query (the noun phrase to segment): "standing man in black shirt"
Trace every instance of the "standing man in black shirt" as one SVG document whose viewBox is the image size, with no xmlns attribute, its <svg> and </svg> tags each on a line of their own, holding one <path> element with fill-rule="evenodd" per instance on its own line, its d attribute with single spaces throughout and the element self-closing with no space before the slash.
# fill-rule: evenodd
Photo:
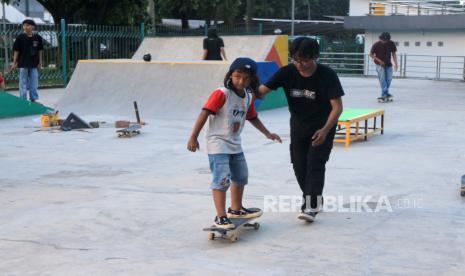
<svg viewBox="0 0 465 276">
<path fill-rule="evenodd" d="M 377 98 L 381 102 L 391 101 L 393 96 L 389 91 L 393 75 L 393 65 L 391 59 L 393 60 L 394 66 L 394 71 L 397 71 L 397 54 L 396 56 L 397 49 L 395 43 L 391 39 L 391 35 L 387 32 L 382 32 L 379 37 L 379 41 L 373 44 L 369 55 L 374 61 L 376 68 L 381 88 L 381 97 Z"/>
<path fill-rule="evenodd" d="M 223 39 L 218 36 L 216 28 L 212 28 L 208 30 L 208 36 L 203 41 L 203 47 L 204 51 L 203 56 L 203 60 L 222 60 L 222 58 L 227 61 L 226 54 L 224 48 L 224 44 Z"/>
<path fill-rule="evenodd" d="M 21 98 L 27 100 L 27 92 L 29 89 L 29 97 L 32 102 L 36 102 L 39 97 L 37 90 L 38 86 L 38 69 L 42 69 L 42 62 L 43 40 L 41 36 L 33 33 L 34 29 L 36 25 L 34 21 L 30 19 L 27 19 L 23 21 L 22 25 L 24 32 L 16 37 L 13 47 L 14 52 L 12 70 L 19 68 L 19 89 Z"/>
<path fill-rule="evenodd" d="M 290 121 L 291 142 L 290 147 L 291 160 L 296 177 L 303 194 L 303 204 L 298 218 L 306 221 L 313 222 L 316 215 L 322 206 L 323 200 L 322 195 L 324 184 L 326 163 L 329 159 L 338 120 L 343 108 L 341 97 L 344 93 L 337 74 L 330 68 L 316 62 L 319 55 L 319 45 L 316 40 L 306 37 L 299 37 L 293 41 L 290 47 L 290 54 L 294 62 L 279 69 L 265 84 L 260 86 L 259 91 L 261 96 L 280 87 L 284 89 L 287 99 L 291 116 Z"/>
</svg>

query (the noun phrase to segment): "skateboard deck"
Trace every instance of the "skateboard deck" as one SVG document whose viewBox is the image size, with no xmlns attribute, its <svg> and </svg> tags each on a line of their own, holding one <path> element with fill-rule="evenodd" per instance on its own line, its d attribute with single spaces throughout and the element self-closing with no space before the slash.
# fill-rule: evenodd
<svg viewBox="0 0 465 276">
<path fill-rule="evenodd" d="M 118 135 L 118 137 L 132 137 L 132 136 L 140 134 L 140 131 L 141 125 L 137 124 L 133 125 L 130 126 L 130 127 L 123 129 L 117 130 L 116 132 Z"/>
<path fill-rule="evenodd" d="M 386 98 L 384 97 L 378 97 L 377 99 L 379 103 L 382 103 L 393 102 L 393 98 L 391 97 Z"/>
<path fill-rule="evenodd" d="M 209 231 L 208 238 L 209 240 L 213 240 L 216 238 L 222 239 L 226 239 L 232 242 L 238 241 L 238 233 L 241 228 L 252 228 L 256 230 L 260 229 L 260 224 L 257 222 L 251 223 L 251 221 L 256 219 L 260 217 L 259 215 L 258 217 L 248 218 L 230 218 L 231 222 L 236 226 L 234 228 L 228 229 L 220 228 L 214 225 L 204 228 L 203 231 Z M 259 211 L 259 208 L 250 208 L 250 210 L 255 210 Z"/>
<path fill-rule="evenodd" d="M 461 196 L 465 197 L 465 175 L 463 175 L 461 181 L 461 187 L 460 192 Z"/>
</svg>

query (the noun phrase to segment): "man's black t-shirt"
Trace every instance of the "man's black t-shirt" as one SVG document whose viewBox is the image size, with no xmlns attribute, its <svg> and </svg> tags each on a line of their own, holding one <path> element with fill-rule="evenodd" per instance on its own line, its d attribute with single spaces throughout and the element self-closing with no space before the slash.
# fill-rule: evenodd
<svg viewBox="0 0 465 276">
<path fill-rule="evenodd" d="M 203 41 L 203 49 L 207 51 L 207 55 L 206 60 L 222 60 L 220 49 L 225 46 L 224 45 L 222 38 L 205 38 Z"/>
<path fill-rule="evenodd" d="M 268 88 L 275 90 L 280 87 L 284 89 L 288 102 L 289 108 L 291 115 L 291 121 L 296 120 L 305 123 L 309 123 L 321 127 L 325 124 L 332 109 L 330 100 L 338 98 L 344 95 L 344 92 L 337 75 L 330 67 L 318 63 L 315 73 L 309 77 L 303 77 L 298 71 L 294 65 L 290 64 L 279 69 L 265 85 Z"/>
<path fill-rule="evenodd" d="M 18 68 L 36 68 L 39 63 L 39 51 L 43 50 L 43 44 L 42 37 L 37 34 L 33 34 L 32 37 L 28 37 L 26 33 L 21 33 L 23 34 L 18 35 L 15 41 L 13 46 L 13 50 L 19 52 L 18 57 Z"/>
</svg>

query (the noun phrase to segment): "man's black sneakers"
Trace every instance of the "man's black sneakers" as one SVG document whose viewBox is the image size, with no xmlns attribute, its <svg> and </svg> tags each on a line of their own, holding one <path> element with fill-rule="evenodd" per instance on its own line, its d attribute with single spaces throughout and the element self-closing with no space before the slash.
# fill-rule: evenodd
<svg viewBox="0 0 465 276">
<path fill-rule="evenodd" d="M 233 210 L 230 208 L 228 208 L 227 214 L 228 218 L 252 218 L 261 216 L 263 212 L 259 208 L 247 209 L 243 207 L 239 210 Z"/>
<path fill-rule="evenodd" d="M 226 229 L 231 229 L 235 228 L 235 225 L 231 222 L 229 218 L 225 216 L 220 216 L 222 217 L 215 217 L 214 224 L 216 227 Z"/>
<path fill-rule="evenodd" d="M 306 210 L 302 210 L 300 214 L 299 214 L 297 218 L 308 222 L 312 222 L 314 221 L 316 216 L 318 212 L 315 212 L 310 209 L 304 209 Z"/>
</svg>

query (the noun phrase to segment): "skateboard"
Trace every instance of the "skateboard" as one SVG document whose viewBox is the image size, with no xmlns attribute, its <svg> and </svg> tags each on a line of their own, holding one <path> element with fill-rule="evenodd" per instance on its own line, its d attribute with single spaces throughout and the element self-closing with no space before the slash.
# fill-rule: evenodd
<svg viewBox="0 0 465 276">
<path fill-rule="evenodd" d="M 230 218 L 231 222 L 236 226 L 230 229 L 219 228 L 214 225 L 203 229 L 203 231 L 208 231 L 208 239 L 213 240 L 217 238 L 229 240 L 231 242 L 236 242 L 238 239 L 238 233 L 241 228 L 246 228 L 258 230 L 260 228 L 260 224 L 257 222 L 251 223 L 251 221 L 256 219 L 260 217 L 246 218 Z M 250 210 L 255 210 L 259 211 L 261 209 L 255 208 L 250 208 Z"/>
<path fill-rule="evenodd" d="M 118 137 L 132 137 L 132 136 L 140 134 L 140 131 L 141 125 L 137 124 L 133 125 L 132 125 L 127 128 L 121 129 L 116 131 L 116 132 L 118 135 Z"/>
<path fill-rule="evenodd" d="M 465 197 L 465 175 L 463 175 L 461 181 L 461 187 L 460 192 L 461 196 Z"/>
<path fill-rule="evenodd" d="M 382 103 L 393 102 L 393 97 L 378 97 L 377 99 L 379 103 Z"/>
</svg>

